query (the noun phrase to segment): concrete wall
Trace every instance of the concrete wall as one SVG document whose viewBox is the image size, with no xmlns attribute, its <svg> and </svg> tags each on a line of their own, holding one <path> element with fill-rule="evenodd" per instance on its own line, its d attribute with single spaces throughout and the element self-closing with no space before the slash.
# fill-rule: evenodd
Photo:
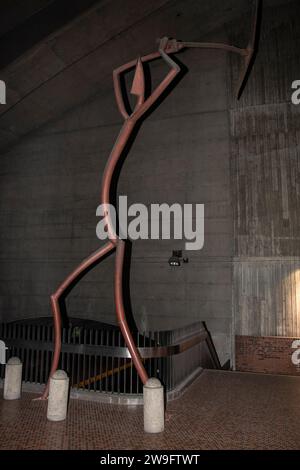
<svg viewBox="0 0 300 470">
<path fill-rule="evenodd" d="M 298 20 L 300 12 L 299 2 L 287 2 L 271 9 L 266 6 L 263 12 L 259 52 L 243 97 L 238 105 L 233 99 L 230 108 L 231 150 L 231 179 L 233 191 L 234 226 L 234 308 L 236 333 L 244 335 L 282 335 L 295 336 L 300 334 L 300 256 L 300 220 L 299 215 L 300 193 L 299 189 L 300 108 L 291 104 L 292 82 L 300 77 L 300 29 Z M 237 75 L 237 64 L 233 59 L 231 70 L 232 78 Z M 239 41 L 243 37 L 242 33 L 232 38 Z"/>
<path fill-rule="evenodd" d="M 299 6 L 297 1 L 265 0 L 259 52 L 241 101 L 237 103 L 233 94 L 238 78 L 240 59 L 220 52 L 189 50 L 177 56 L 189 70 L 178 85 L 143 124 L 122 169 L 117 193 L 128 195 L 128 202 L 205 203 L 205 245 L 202 251 L 186 253 L 190 262 L 174 269 L 167 265 L 172 249 L 184 249 L 183 241 L 135 241 L 132 246 L 130 287 L 132 308 L 137 325 L 142 329 L 174 328 L 197 320 L 205 320 L 213 335 L 222 363 L 231 355 L 231 332 L 244 335 L 300 335 L 299 276 L 300 261 L 299 240 L 299 108 L 290 103 L 292 81 L 299 78 Z M 113 25 L 105 23 L 97 10 L 46 43 L 51 55 L 43 55 L 41 47 L 26 60 L 14 65 L 4 77 L 17 90 L 13 95 L 17 101 L 2 115 L 0 123 L 5 135 L 30 133 L 0 157 L 0 217 L 1 225 L 0 314 L 3 321 L 50 315 L 49 296 L 69 272 L 85 257 L 100 245 L 95 234 L 101 179 L 105 163 L 122 123 L 116 107 L 112 88 L 111 69 L 138 55 L 152 50 L 155 38 L 164 35 L 195 40 L 230 41 L 244 46 L 249 40 L 250 22 L 249 2 L 220 2 L 215 0 L 206 8 L 204 3 L 192 0 L 170 2 L 158 0 L 152 9 L 148 10 L 149 2 L 143 1 L 132 17 L 132 0 L 126 16 Z M 74 288 L 67 298 L 68 315 L 115 323 L 113 296 L 114 254 L 87 274 Z M 154 62 L 151 68 L 153 86 L 166 74 L 166 67 Z M 26 69 L 26 90 L 22 90 L 21 71 Z M 53 68 L 52 60 L 59 61 L 61 69 Z M 35 63 L 32 82 L 30 75 L 32 59 Z M 99 45 L 99 23 L 101 17 L 101 40 Z M 75 46 L 74 38 L 82 38 Z M 33 129 L 46 122 L 38 131 Z"/>
<path fill-rule="evenodd" d="M 119 182 L 118 193 L 128 195 L 128 202 L 142 202 L 148 205 L 153 202 L 205 203 L 205 244 L 203 250 L 185 253 L 189 258 L 189 263 L 173 269 L 167 263 L 173 249 L 184 249 L 184 241 L 137 241 L 133 243 L 130 284 L 132 308 L 137 325 L 142 329 L 160 329 L 173 328 L 199 320 L 205 320 L 215 339 L 221 361 L 225 363 L 230 353 L 231 309 L 231 289 L 232 221 L 229 181 L 229 132 L 226 84 L 228 57 L 221 52 L 190 50 L 179 56 L 189 71 L 161 105 L 143 124 L 122 170 Z M 1 258 L 1 305 L 2 319 L 7 320 L 50 315 L 49 296 L 72 268 L 100 245 L 95 233 L 97 219 L 95 213 L 99 200 L 101 177 L 105 163 L 121 125 L 121 120 L 117 111 L 111 82 L 108 89 L 101 90 L 101 70 L 99 70 L 99 92 L 96 97 L 25 139 L 1 157 L 1 184 L 0 213 L 2 229 Z M 67 297 L 67 308 L 69 316 L 115 322 L 113 295 L 114 254 L 85 276 Z M 166 72 L 166 67 L 154 62 L 152 69 L 152 78 L 154 85 Z M 221 31 L 216 39 L 221 39 L 225 36 Z"/>
</svg>

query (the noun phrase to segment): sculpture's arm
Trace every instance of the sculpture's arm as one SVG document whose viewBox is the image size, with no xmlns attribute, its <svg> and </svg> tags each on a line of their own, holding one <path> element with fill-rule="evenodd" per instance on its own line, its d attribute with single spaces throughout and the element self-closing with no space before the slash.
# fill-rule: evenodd
<svg viewBox="0 0 300 470">
<path fill-rule="evenodd" d="M 113 71 L 113 78 L 114 90 L 118 107 L 121 114 L 125 120 L 129 118 L 124 102 L 120 79 L 121 75 L 125 72 L 131 69 L 137 65 L 137 61 L 135 59 L 119 67 Z M 156 59 L 160 57 L 159 51 L 157 51 L 140 58 L 140 62 L 147 62 Z"/>
<path fill-rule="evenodd" d="M 159 97 L 179 72 L 180 68 L 167 53 L 177 52 L 182 47 L 178 47 L 175 41 L 171 41 L 164 37 L 160 42 L 159 50 L 147 55 L 141 57 L 138 61 L 134 60 L 123 65 L 114 70 L 113 75 L 114 90 L 118 107 L 121 114 L 125 120 L 132 116 L 138 119 L 144 114 Z M 143 94 L 139 94 L 137 104 L 134 111 L 131 115 L 128 114 L 125 107 L 121 85 L 120 78 L 122 74 L 136 66 L 142 65 L 142 64 L 159 58 L 163 58 L 167 64 L 171 67 L 171 71 L 169 73 L 157 88 L 153 92 L 145 102 Z"/>
<path fill-rule="evenodd" d="M 162 81 L 154 90 L 151 94 L 144 102 L 141 106 L 137 107 L 132 116 L 137 120 L 144 114 L 149 110 L 149 109 L 157 100 L 180 72 L 180 68 L 178 64 L 171 58 L 166 51 L 171 49 L 167 49 L 168 43 L 168 38 L 163 38 L 160 43 L 159 51 L 158 51 L 163 60 L 169 65 L 171 69 L 167 75 Z"/>
</svg>

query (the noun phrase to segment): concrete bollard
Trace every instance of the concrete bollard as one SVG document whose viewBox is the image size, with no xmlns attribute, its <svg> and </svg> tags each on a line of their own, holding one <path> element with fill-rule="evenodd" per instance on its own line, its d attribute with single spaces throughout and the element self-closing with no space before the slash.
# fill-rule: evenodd
<svg viewBox="0 0 300 470">
<path fill-rule="evenodd" d="M 158 379 L 154 378 L 150 378 L 146 383 L 143 388 L 144 408 L 144 431 L 148 433 L 159 433 L 164 431 L 164 391 L 163 387 Z"/>
<path fill-rule="evenodd" d="M 15 400 L 21 398 L 22 374 L 22 364 L 21 360 L 17 357 L 11 357 L 8 361 L 6 365 L 5 371 L 4 394 L 4 400 Z"/>
<path fill-rule="evenodd" d="M 50 379 L 50 383 L 49 392 L 47 414 L 47 419 L 51 421 L 61 421 L 66 419 L 67 413 L 68 400 L 69 386 L 69 379 L 65 371 L 61 370 L 57 370 Z"/>
</svg>

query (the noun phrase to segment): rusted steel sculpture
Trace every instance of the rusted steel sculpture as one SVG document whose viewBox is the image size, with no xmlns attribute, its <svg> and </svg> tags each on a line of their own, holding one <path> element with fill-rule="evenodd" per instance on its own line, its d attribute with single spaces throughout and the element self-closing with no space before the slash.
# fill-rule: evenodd
<svg viewBox="0 0 300 470">
<path fill-rule="evenodd" d="M 142 382 L 146 383 L 148 376 L 137 348 L 133 340 L 126 318 L 123 300 L 122 283 L 125 248 L 125 242 L 115 231 L 109 210 L 111 184 L 116 166 L 129 139 L 137 123 L 160 97 L 165 90 L 169 87 L 181 70 L 179 65 L 175 62 L 169 54 L 177 53 L 183 49 L 193 47 L 209 49 L 220 49 L 238 54 L 244 58 L 244 64 L 238 88 L 237 95 L 239 97 L 245 82 L 249 66 L 254 52 L 255 44 L 258 4 L 260 0 L 256 0 L 254 20 L 250 42 L 246 48 L 239 48 L 231 45 L 216 43 L 185 42 L 166 38 L 159 40 L 159 50 L 121 66 L 113 72 L 113 79 L 116 101 L 120 112 L 124 119 L 124 123 L 109 157 L 104 172 L 102 181 L 101 200 L 109 237 L 109 241 L 83 261 L 79 265 L 63 282 L 51 297 L 51 304 L 54 320 L 55 341 L 50 378 L 58 366 L 61 349 L 61 316 L 59 300 L 62 295 L 80 275 L 106 255 L 116 249 L 115 275 L 114 283 L 116 313 L 119 325 L 137 371 Z M 145 84 L 143 64 L 161 57 L 171 69 L 166 76 L 146 99 L 145 94 Z M 120 79 L 121 75 L 135 67 L 136 67 L 131 93 L 137 97 L 136 105 L 132 112 L 128 113 L 125 104 Z M 41 398 L 46 399 L 48 395 L 49 381 Z"/>
</svg>

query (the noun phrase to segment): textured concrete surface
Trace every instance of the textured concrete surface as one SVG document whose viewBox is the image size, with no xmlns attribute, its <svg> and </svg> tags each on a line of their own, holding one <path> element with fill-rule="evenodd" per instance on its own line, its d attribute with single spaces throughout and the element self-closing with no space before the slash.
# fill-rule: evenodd
<svg viewBox="0 0 300 470">
<path fill-rule="evenodd" d="M 67 420 L 60 423 L 49 423 L 46 418 L 46 402 L 32 401 L 33 394 L 24 394 L 22 400 L 13 402 L 0 401 L 0 449 L 174 449 L 300 449 L 300 431 L 299 427 L 300 411 L 299 399 L 300 387 L 300 378 L 228 372 L 211 372 L 205 371 L 184 396 L 168 405 L 164 433 L 153 435 L 143 433 L 143 406 L 132 407 L 105 405 L 100 403 L 71 400 Z"/>
<path fill-rule="evenodd" d="M 150 378 L 144 386 L 143 389 L 143 397 L 144 419 L 144 431 L 150 433 L 159 433 L 164 431 L 164 417 L 165 413 L 164 406 L 164 387 L 158 379 L 154 378 Z"/>
<path fill-rule="evenodd" d="M 66 419 L 68 406 L 69 386 L 69 378 L 67 374 L 64 370 L 56 370 L 56 372 L 52 375 L 50 379 L 49 394 L 47 406 L 47 419 L 51 421 L 61 421 Z"/>
<path fill-rule="evenodd" d="M 184 241 L 138 241 L 133 244 L 130 283 L 132 308 L 137 324 L 142 330 L 174 328 L 198 320 L 205 320 L 216 341 L 222 364 L 230 356 L 232 222 L 230 196 L 229 151 L 229 130 L 227 108 L 226 79 L 228 59 L 223 52 L 188 50 L 178 57 L 189 70 L 178 85 L 143 124 L 122 169 L 118 189 L 119 194 L 128 194 L 128 202 L 157 203 L 205 203 L 205 243 L 203 251 L 186 253 L 190 262 L 177 269 L 170 268 L 168 261 L 173 249 L 184 249 Z M 137 54 L 134 36 L 139 34 L 130 30 L 129 37 L 124 36 L 123 55 L 115 54 L 115 42 L 109 42 L 101 54 L 101 62 L 85 69 L 91 69 L 98 86 L 97 95 L 21 142 L 2 156 L 0 164 L 1 181 L 0 221 L 5 230 L 0 249 L 2 263 L 0 297 L 2 315 L 4 320 L 50 315 L 49 296 L 69 272 L 79 262 L 100 245 L 95 233 L 97 219 L 95 214 L 99 199 L 101 178 L 105 163 L 120 128 L 121 122 L 112 89 L 112 68 Z M 115 322 L 113 291 L 114 254 L 87 274 L 68 296 L 67 307 L 69 315 L 109 322 Z M 183 2 L 172 2 L 172 15 L 168 10 L 147 19 L 147 24 L 137 26 L 142 43 L 138 41 L 138 49 L 148 51 L 145 39 L 154 42 L 158 33 L 198 39 L 201 30 L 196 27 L 193 15 L 200 14 L 199 2 L 191 2 L 193 9 L 184 4 L 184 16 L 176 16 L 179 11 L 175 5 L 183 7 Z M 166 68 L 162 63 L 151 64 L 153 86 L 166 74 Z M 227 39 L 223 30 L 211 32 L 211 39 Z M 109 77 L 105 79 L 103 70 L 107 66 Z M 70 89 L 67 93 L 77 96 L 79 92 Z M 72 49 L 70 43 L 67 50 L 74 53 L 77 46 Z M 52 102 L 51 95 L 47 93 L 47 100 Z M 171 19 L 165 23 L 166 14 Z"/>
<path fill-rule="evenodd" d="M 153 50 L 156 38 L 164 36 L 184 38 L 189 34 L 188 40 L 196 39 L 222 27 L 225 23 L 248 13 L 250 8 L 249 0 L 226 0 L 226 3 L 219 0 L 211 0 L 209 7 L 204 3 L 197 0 L 125 0 L 98 1 L 100 2 L 88 12 L 47 37 L 16 60 L 2 71 L 3 79 L 7 80 L 9 98 L 7 106 L 1 108 L 0 146 L 6 146 L 16 142 L 18 138 L 55 119 L 63 113 L 99 92 L 99 88 L 109 90 L 112 69 L 138 55 Z M 19 1 L 16 1 L 15 17 L 21 16 Z"/>
<path fill-rule="evenodd" d="M 251 76 L 242 98 L 238 104 L 233 98 L 230 107 L 232 194 L 234 218 L 234 307 L 236 334 L 255 336 L 299 336 L 300 332 L 300 245 L 299 241 L 300 229 L 299 209 L 300 197 L 299 149 L 300 145 L 299 125 L 300 121 L 300 107 L 291 103 L 291 84 L 299 75 L 300 65 L 299 46 L 299 22 L 300 6 L 299 2 L 286 2 L 272 9 L 266 8 L 263 13 L 259 50 Z M 232 79 L 238 73 L 238 63 L 232 58 Z M 245 34 L 233 36 L 233 41 L 240 39 Z"/>
<path fill-rule="evenodd" d="M 189 70 L 178 85 L 143 125 L 122 170 L 118 191 L 128 195 L 128 202 L 196 202 L 205 204 L 205 247 L 200 253 L 189 253 L 190 263 L 178 269 L 169 268 L 167 261 L 173 249 L 182 249 L 182 242 L 137 241 L 133 246 L 130 283 L 133 313 L 140 329 L 172 328 L 200 319 L 206 321 L 215 341 L 222 363 L 231 356 L 231 333 L 255 335 L 299 335 L 299 181 L 299 107 L 290 103 L 291 82 L 299 77 L 299 1 L 265 0 L 259 52 L 242 99 L 237 104 L 234 95 L 239 69 L 239 59 L 219 52 L 189 50 L 177 56 Z M 95 214 L 103 168 L 121 124 L 112 89 L 112 69 L 127 60 L 153 49 L 156 37 L 164 35 L 193 40 L 219 40 L 243 45 L 248 43 L 250 23 L 250 2 L 233 0 L 204 2 L 175 0 L 138 1 L 129 0 L 123 10 L 115 7 L 116 2 L 104 2 L 79 20 L 53 35 L 3 71 L 1 78 L 6 80 L 8 89 L 8 106 L 1 107 L 0 128 L 3 147 L 18 142 L 0 157 L 0 220 L 1 226 L 0 319 L 5 320 L 50 315 L 49 295 L 76 264 L 99 246 L 95 233 L 96 219 Z M 68 297 L 67 308 L 69 315 L 114 322 L 112 283 L 114 256 L 103 262 L 77 285 Z M 167 69 L 154 62 L 151 67 L 153 86 L 161 79 Z M 232 309 L 236 320 L 232 326 Z"/>
<path fill-rule="evenodd" d="M 5 366 L 5 371 L 4 390 L 3 395 L 6 400 L 16 400 L 21 397 L 22 377 L 22 364 L 21 360 L 17 357 L 11 357 L 7 362 Z"/>
</svg>

